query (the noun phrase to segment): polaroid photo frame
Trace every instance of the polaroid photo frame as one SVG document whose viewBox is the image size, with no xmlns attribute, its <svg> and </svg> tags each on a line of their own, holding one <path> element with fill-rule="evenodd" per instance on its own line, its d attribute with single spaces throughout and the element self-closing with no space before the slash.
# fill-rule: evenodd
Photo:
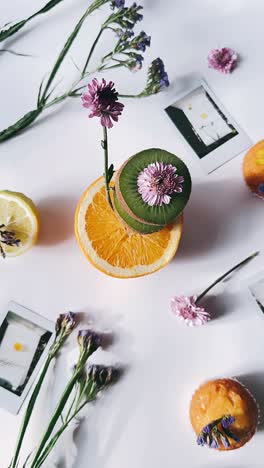
<svg viewBox="0 0 264 468">
<path fill-rule="evenodd" d="M 204 170 L 209 174 L 236 156 L 250 147 L 253 144 L 248 136 L 226 110 L 215 94 L 204 80 L 198 80 L 189 88 L 176 97 L 173 103 L 166 107 L 165 111 L 172 121 L 184 139 L 192 149 Z"/>
<path fill-rule="evenodd" d="M 248 283 L 249 290 L 259 309 L 263 316 L 264 318 L 264 271 L 262 271 L 250 278 L 249 282 Z"/>
<path fill-rule="evenodd" d="M 24 307 L 14 302 L 8 303 L 8 309 L 0 314 L 0 407 L 14 414 L 18 413 L 49 352 L 50 347 L 54 340 L 55 324 L 47 319 Z"/>
</svg>

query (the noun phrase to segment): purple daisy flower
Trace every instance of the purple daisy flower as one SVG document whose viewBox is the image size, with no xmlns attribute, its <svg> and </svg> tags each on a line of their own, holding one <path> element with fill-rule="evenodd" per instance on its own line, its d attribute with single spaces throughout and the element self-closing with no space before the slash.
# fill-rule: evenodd
<svg viewBox="0 0 264 468">
<path fill-rule="evenodd" d="M 227 74 L 231 73 L 237 65 L 238 55 L 233 49 L 226 47 L 223 48 L 218 49 L 212 49 L 209 54 L 208 57 L 208 64 L 209 68 L 212 68 L 222 73 Z"/>
<path fill-rule="evenodd" d="M 86 89 L 81 96 L 83 107 L 90 109 L 91 113 L 89 114 L 89 118 L 96 117 L 100 117 L 101 125 L 108 128 L 112 128 L 113 126 L 112 120 L 117 123 L 119 117 L 122 113 L 124 106 L 122 103 L 118 102 L 118 94 L 114 88 L 114 84 L 111 80 L 108 84 L 103 78 L 100 84 L 97 79 L 93 79 L 91 84 L 88 84 Z"/>
<path fill-rule="evenodd" d="M 141 171 L 137 179 L 138 191 L 141 195 L 144 202 L 151 206 L 159 206 L 170 203 L 171 197 L 174 193 L 181 193 L 183 190 L 184 177 L 177 174 L 177 168 L 169 164 L 161 162 L 150 163 L 143 171 Z"/>
<path fill-rule="evenodd" d="M 197 296 L 189 296 L 191 297 L 180 295 L 182 296 L 175 296 L 171 301 L 171 309 L 174 314 L 181 320 L 185 322 L 189 326 L 198 326 L 206 324 L 210 319 L 210 313 L 206 312 L 204 308 L 197 305 L 196 302 Z M 205 432 L 210 427 L 208 426 L 202 430 Z"/>
</svg>

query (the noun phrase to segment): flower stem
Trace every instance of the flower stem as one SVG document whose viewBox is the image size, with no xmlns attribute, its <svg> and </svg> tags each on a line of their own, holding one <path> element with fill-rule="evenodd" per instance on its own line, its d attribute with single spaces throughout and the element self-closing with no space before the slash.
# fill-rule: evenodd
<svg viewBox="0 0 264 468">
<path fill-rule="evenodd" d="M 249 262 L 257 256 L 260 252 L 259 251 L 254 253 L 236 265 L 221 276 L 215 281 L 198 296 L 196 302 L 197 303 L 216 285 L 224 279 L 234 271 L 243 266 Z"/>
<path fill-rule="evenodd" d="M 82 72 L 82 77 L 84 76 L 87 70 L 88 65 L 90 61 L 91 57 L 98 42 L 105 28 L 101 28 L 91 48 L 88 56 L 83 69 Z"/>
<path fill-rule="evenodd" d="M 104 151 L 104 168 L 105 186 L 106 194 L 108 202 L 112 210 L 113 210 L 113 207 L 110 195 L 109 181 L 108 170 L 108 146 L 107 129 L 104 125 L 103 128 L 103 139 L 101 143 Z"/>
<path fill-rule="evenodd" d="M 65 389 L 59 402 L 56 408 L 45 432 L 39 444 L 37 451 L 31 464 L 29 468 L 36 468 L 38 465 L 38 460 L 41 455 L 44 448 L 48 440 L 51 435 L 54 428 L 64 408 L 67 401 L 82 370 L 82 368 L 78 368 L 73 375 Z"/>
<path fill-rule="evenodd" d="M 32 394 L 27 407 L 20 429 L 19 434 L 16 445 L 15 452 L 14 456 L 11 463 L 10 468 L 16 468 L 20 451 L 24 436 L 32 414 L 33 409 L 41 387 L 47 372 L 50 364 L 53 358 L 52 356 L 48 356 L 48 357 L 42 371 L 38 381 Z"/>
</svg>

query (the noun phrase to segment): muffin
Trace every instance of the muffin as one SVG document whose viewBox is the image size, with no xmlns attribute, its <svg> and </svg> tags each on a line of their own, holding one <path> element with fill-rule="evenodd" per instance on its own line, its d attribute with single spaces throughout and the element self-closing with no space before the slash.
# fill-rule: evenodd
<svg viewBox="0 0 264 468">
<path fill-rule="evenodd" d="M 244 159 L 243 166 L 243 172 L 246 183 L 252 192 L 259 197 L 264 199 L 264 139 L 251 148 L 246 154 Z"/>
<path fill-rule="evenodd" d="M 198 445 L 203 445 L 220 450 L 232 450 L 240 448 L 248 442 L 253 436 L 257 428 L 259 416 L 258 406 L 254 398 L 244 386 L 236 380 L 224 378 L 210 381 L 202 385 L 193 395 L 190 407 L 190 420 L 197 437 L 197 441 Z"/>
</svg>

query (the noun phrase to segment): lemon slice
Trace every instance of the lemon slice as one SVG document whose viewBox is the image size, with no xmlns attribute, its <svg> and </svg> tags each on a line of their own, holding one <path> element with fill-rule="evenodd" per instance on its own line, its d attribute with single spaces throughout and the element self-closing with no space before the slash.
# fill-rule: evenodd
<svg viewBox="0 0 264 468">
<path fill-rule="evenodd" d="M 34 245 L 37 240 L 39 229 L 39 217 L 38 212 L 32 200 L 21 193 L 6 190 L 4 191 L 0 191 L 0 226 L 5 225 L 5 230 L 11 231 L 15 232 L 16 239 L 20 240 L 19 246 L 8 246 L 3 243 L 1 245 L 7 257 L 14 257 L 22 254 Z"/>
</svg>

